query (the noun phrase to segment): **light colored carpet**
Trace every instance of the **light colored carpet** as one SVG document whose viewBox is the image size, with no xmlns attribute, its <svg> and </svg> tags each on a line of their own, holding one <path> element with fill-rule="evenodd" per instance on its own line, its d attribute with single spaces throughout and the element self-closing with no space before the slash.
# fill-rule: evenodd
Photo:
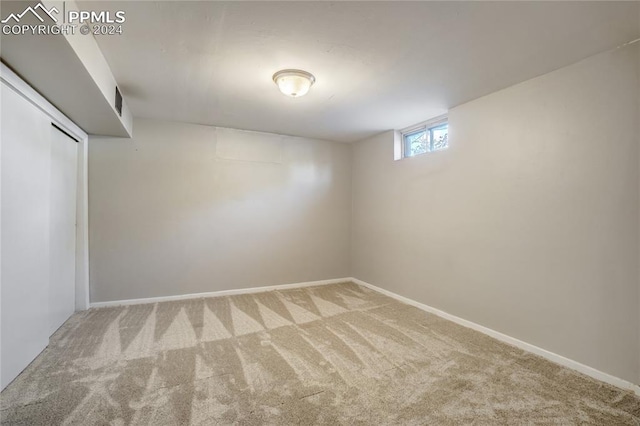
<svg viewBox="0 0 640 426">
<path fill-rule="evenodd" d="M 244 295 L 90 310 L 75 315 L 52 337 L 50 346 L 1 394 L 2 424 L 48 425 L 65 424 L 91 425 L 282 424 L 432 424 L 441 425 L 482 424 L 544 424 L 635 425 L 640 418 L 640 401 L 633 394 L 596 381 L 542 359 L 352 283 Z"/>
</svg>

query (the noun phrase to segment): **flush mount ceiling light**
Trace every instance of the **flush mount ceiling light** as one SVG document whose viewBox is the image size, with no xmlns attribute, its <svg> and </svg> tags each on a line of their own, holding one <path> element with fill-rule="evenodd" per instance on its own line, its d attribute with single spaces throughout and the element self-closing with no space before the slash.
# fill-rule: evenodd
<svg viewBox="0 0 640 426">
<path fill-rule="evenodd" d="M 291 69 L 287 69 L 276 72 L 273 76 L 273 80 L 278 86 L 281 92 L 286 95 L 292 97 L 300 97 L 306 94 L 315 82 L 315 77 L 308 72 L 301 70 Z"/>
</svg>

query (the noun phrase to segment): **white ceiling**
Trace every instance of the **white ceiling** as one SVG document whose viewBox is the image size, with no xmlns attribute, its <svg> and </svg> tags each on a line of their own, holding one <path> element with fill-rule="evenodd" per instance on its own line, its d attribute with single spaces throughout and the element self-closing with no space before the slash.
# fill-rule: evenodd
<svg viewBox="0 0 640 426">
<path fill-rule="evenodd" d="M 95 10 L 126 10 L 125 34 L 96 37 L 134 115 L 148 117 L 349 142 L 389 129 L 405 127 L 443 113 L 454 106 L 558 68 L 640 37 L 640 3 L 632 2 L 296 2 L 96 2 L 82 3 L 83 8 Z M 281 95 L 271 79 L 273 72 L 285 68 L 300 68 L 312 72 L 318 80 L 306 97 L 294 99 Z"/>
</svg>

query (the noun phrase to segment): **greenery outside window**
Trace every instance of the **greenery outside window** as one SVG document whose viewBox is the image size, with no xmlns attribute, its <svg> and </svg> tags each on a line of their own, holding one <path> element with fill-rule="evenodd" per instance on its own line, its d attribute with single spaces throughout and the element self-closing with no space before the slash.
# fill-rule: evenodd
<svg viewBox="0 0 640 426">
<path fill-rule="evenodd" d="M 422 154 L 443 150 L 448 148 L 448 122 L 446 117 L 437 119 L 437 121 L 433 121 L 409 128 L 402 131 L 403 157 L 411 157 Z"/>
</svg>

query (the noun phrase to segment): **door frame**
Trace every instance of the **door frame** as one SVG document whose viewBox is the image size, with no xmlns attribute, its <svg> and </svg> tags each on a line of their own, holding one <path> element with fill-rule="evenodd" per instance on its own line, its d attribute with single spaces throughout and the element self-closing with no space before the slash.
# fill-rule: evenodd
<svg viewBox="0 0 640 426">
<path fill-rule="evenodd" d="M 80 128 L 23 80 L 4 63 L 0 62 L 0 81 L 20 95 L 47 115 L 51 121 L 78 140 L 78 156 L 76 210 L 76 240 L 75 311 L 88 310 L 90 301 L 89 284 L 89 256 L 88 231 L 88 135 Z"/>
</svg>

